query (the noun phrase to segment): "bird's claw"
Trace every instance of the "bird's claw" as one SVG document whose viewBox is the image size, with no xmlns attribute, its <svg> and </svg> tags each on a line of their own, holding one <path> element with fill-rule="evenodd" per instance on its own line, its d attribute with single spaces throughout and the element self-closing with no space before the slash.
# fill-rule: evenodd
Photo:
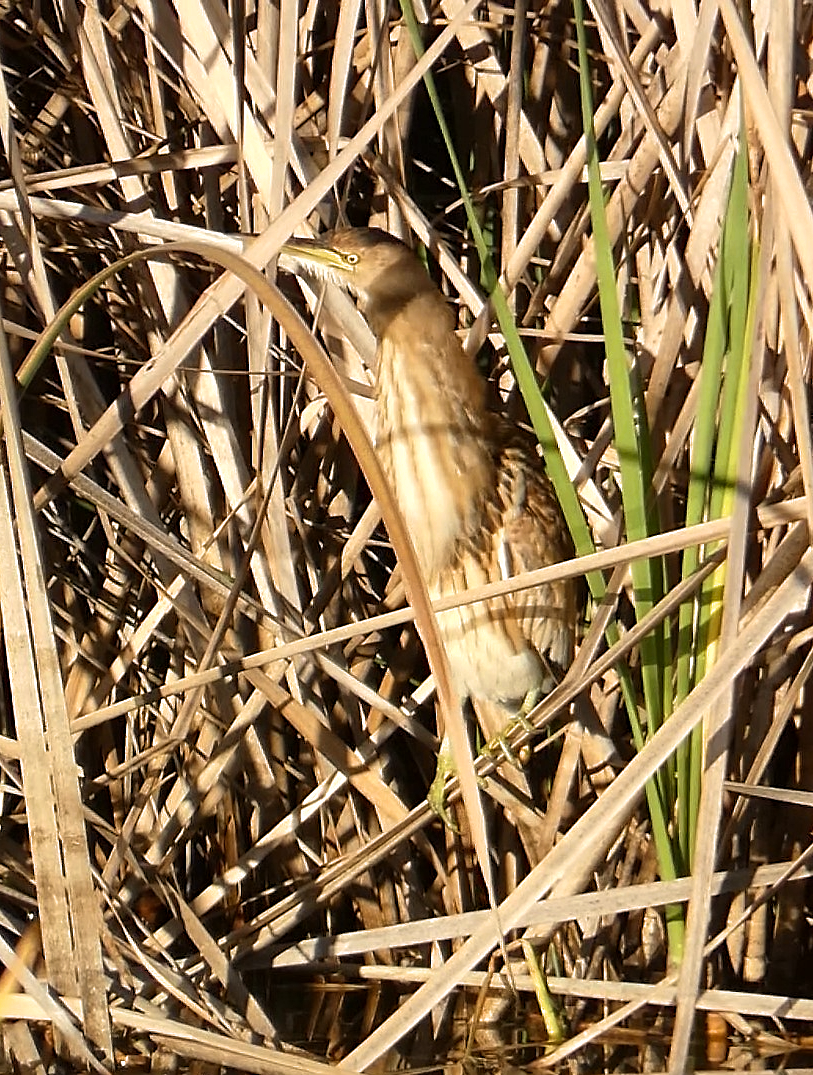
<svg viewBox="0 0 813 1075">
<path fill-rule="evenodd" d="M 509 724 L 504 731 L 499 733 L 486 743 L 481 752 L 482 755 L 494 760 L 500 755 L 508 762 L 518 768 L 522 768 L 516 755 L 508 742 L 507 736 L 510 732 L 512 725 Z"/>
<path fill-rule="evenodd" d="M 490 758 L 495 759 L 499 755 L 517 768 L 523 768 L 528 760 L 523 756 L 526 752 L 524 747 L 516 754 L 508 742 L 515 728 L 520 728 L 530 735 L 534 735 L 536 730 L 533 724 L 528 720 L 523 707 L 514 719 L 509 722 L 503 730 L 486 743 L 481 753 Z"/>
<path fill-rule="evenodd" d="M 526 696 L 515 717 L 506 725 L 504 729 L 490 740 L 482 750 L 482 754 L 494 759 L 500 754 L 508 762 L 518 768 L 522 768 L 527 763 L 526 750 L 523 746 L 518 755 L 514 753 L 508 741 L 514 729 L 521 728 L 530 736 L 534 736 L 538 732 L 527 716 L 539 701 L 540 691 L 533 688 Z"/>
</svg>

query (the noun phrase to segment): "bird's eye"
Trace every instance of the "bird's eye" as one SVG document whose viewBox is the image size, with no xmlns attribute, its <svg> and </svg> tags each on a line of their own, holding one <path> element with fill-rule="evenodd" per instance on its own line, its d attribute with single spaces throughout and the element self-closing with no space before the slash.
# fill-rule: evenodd
<svg viewBox="0 0 813 1075">
<path fill-rule="evenodd" d="M 345 255 L 346 264 L 353 266 L 357 265 L 359 261 L 359 255 L 355 253 L 349 253 Z"/>
</svg>

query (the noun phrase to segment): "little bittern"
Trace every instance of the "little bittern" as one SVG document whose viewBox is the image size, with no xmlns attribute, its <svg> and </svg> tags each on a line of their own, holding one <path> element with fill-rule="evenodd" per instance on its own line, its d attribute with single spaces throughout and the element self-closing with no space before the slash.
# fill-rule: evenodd
<svg viewBox="0 0 813 1075">
<path fill-rule="evenodd" d="M 390 479 L 432 598 L 459 593 L 492 581 L 553 564 L 569 556 L 570 546 L 560 509 L 534 446 L 504 420 L 486 411 L 485 384 L 457 337 L 451 310 L 417 257 L 400 241 L 375 228 L 338 230 L 319 241 L 293 240 L 282 248 L 281 267 L 337 282 L 354 294 L 377 339 L 376 442 L 383 468 Z M 554 685 L 556 672 L 571 661 L 576 621 L 576 595 L 573 581 L 563 581 L 443 612 L 438 618 L 458 696 L 498 704 L 504 712 L 520 712 Z M 443 783 L 452 766 L 447 743 L 442 752 L 430 800 L 444 818 Z"/>
</svg>

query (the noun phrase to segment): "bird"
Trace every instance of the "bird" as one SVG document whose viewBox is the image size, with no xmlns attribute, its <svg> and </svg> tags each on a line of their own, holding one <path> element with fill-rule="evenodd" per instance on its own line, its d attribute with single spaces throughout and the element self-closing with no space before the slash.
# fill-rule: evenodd
<svg viewBox="0 0 813 1075">
<path fill-rule="evenodd" d="M 573 553 L 555 491 L 544 471 L 535 441 L 487 405 L 487 383 L 458 339 L 452 309 L 418 256 L 398 238 L 376 228 L 341 228 L 315 239 L 292 239 L 281 247 L 280 268 L 340 285 L 354 296 L 376 339 L 375 444 L 382 467 L 394 491 L 431 598 L 465 593 L 474 587 L 561 562 Z M 439 612 L 438 623 L 449 662 L 453 688 L 461 705 L 468 700 L 497 715 L 500 726 L 482 729 L 490 741 L 504 741 L 501 731 L 526 715 L 535 702 L 551 691 L 572 660 L 577 622 L 577 590 L 573 579 L 561 579 L 526 590 Z M 439 751 L 437 772 L 427 797 L 438 815 L 454 828 L 445 805 L 445 783 L 455 766 L 447 738 Z"/>
</svg>

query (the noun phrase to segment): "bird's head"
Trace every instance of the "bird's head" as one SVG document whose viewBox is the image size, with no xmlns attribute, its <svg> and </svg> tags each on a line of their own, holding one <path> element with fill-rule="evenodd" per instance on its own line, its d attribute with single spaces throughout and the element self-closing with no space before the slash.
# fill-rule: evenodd
<svg viewBox="0 0 813 1075">
<path fill-rule="evenodd" d="M 279 264 L 282 269 L 298 274 L 305 274 L 335 283 L 346 288 L 358 298 L 361 307 L 370 319 L 374 331 L 418 294 L 436 290 L 424 267 L 414 253 L 398 239 L 379 229 L 365 228 L 348 228 L 334 231 L 317 240 L 293 239 L 281 247 Z"/>
</svg>

